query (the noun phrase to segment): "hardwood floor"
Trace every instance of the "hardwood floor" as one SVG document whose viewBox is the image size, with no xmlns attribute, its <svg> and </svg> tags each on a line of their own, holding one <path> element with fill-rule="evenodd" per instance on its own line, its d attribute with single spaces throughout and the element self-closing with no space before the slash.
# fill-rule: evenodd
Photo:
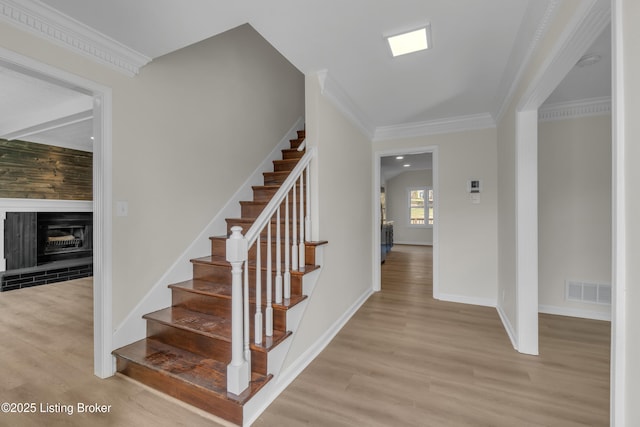
<svg viewBox="0 0 640 427">
<path fill-rule="evenodd" d="M 185 407 L 177 401 L 163 396 L 122 376 L 117 376 L 102 380 L 93 375 L 92 279 L 88 278 L 0 293 L 0 403 L 36 403 L 36 413 L 0 413 L 0 426 L 22 427 L 63 426 L 222 426 L 203 413 Z M 112 405 L 106 413 L 78 413 L 78 403 Z M 74 412 L 68 414 L 69 405 Z"/>
<path fill-rule="evenodd" d="M 395 245 L 382 268 L 382 291 L 372 296 L 325 350 L 259 418 L 255 426 L 582 426 L 606 426 L 609 422 L 609 368 L 610 324 L 605 322 L 546 315 L 540 315 L 540 357 L 521 355 L 513 349 L 494 308 L 449 303 L 432 300 L 431 248 Z"/>
<path fill-rule="evenodd" d="M 540 357 L 526 356 L 514 351 L 503 329 L 495 309 L 436 301 L 431 298 L 431 248 L 396 245 L 382 268 L 383 290 L 372 296 L 323 352 L 262 415 L 253 425 L 260 427 L 310 426 L 608 426 L 609 390 L 609 322 L 540 315 Z M 156 392 L 118 375 L 102 381 L 92 374 L 92 295 L 90 278 L 57 284 L 0 293 L 0 402 L 57 404 L 97 403 L 112 406 L 106 414 L 74 413 L 0 414 L 0 426 L 221 426 L 202 412 L 188 409 L 173 399 L 159 396 Z"/>
</svg>

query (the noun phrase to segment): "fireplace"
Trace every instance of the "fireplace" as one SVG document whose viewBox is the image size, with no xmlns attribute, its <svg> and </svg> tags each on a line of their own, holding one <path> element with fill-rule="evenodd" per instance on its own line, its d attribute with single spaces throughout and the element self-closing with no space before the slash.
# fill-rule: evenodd
<svg viewBox="0 0 640 427">
<path fill-rule="evenodd" d="M 58 261 L 92 256 L 92 213 L 81 212 L 75 213 L 45 212 L 37 214 L 37 265 Z"/>
<path fill-rule="evenodd" d="M 14 212 L 8 211 L 5 216 L 4 227 L 4 271 L 0 271 L 0 291 L 5 291 L 69 280 L 93 275 L 93 212 L 36 212 L 30 211 Z"/>
</svg>

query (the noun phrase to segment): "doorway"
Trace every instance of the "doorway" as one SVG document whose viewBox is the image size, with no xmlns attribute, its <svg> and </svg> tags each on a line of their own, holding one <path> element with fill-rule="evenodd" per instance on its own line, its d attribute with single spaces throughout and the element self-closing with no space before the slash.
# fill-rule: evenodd
<svg viewBox="0 0 640 427">
<path fill-rule="evenodd" d="M 93 98 L 93 134 L 94 138 L 93 167 L 93 266 L 94 270 L 93 289 L 94 351 L 94 372 L 97 377 L 105 378 L 114 374 L 114 363 L 111 354 L 112 329 L 111 268 L 111 151 L 111 124 L 112 110 L 111 89 L 91 81 L 5 49 L 0 48 L 0 66 L 44 81 L 48 83 L 80 92 Z"/>
<path fill-rule="evenodd" d="M 382 248 L 381 228 L 386 215 L 381 208 L 382 188 L 381 184 L 384 180 L 382 173 L 382 163 L 385 158 L 401 161 L 405 159 L 396 159 L 397 157 L 422 155 L 427 154 L 431 159 L 431 182 L 433 223 L 429 229 L 431 233 L 431 241 L 433 248 L 432 260 L 433 264 L 433 298 L 437 300 L 439 295 L 438 280 L 438 176 L 438 151 L 436 146 L 421 147 L 375 151 L 373 168 L 374 172 L 373 183 L 373 211 L 374 215 L 373 228 L 373 246 L 372 250 L 373 266 L 373 291 L 381 291 L 381 278 Z M 429 211 L 427 205 L 426 216 L 428 222 Z M 407 196 L 407 206 L 410 200 Z M 408 163 L 404 162 L 401 167 Z M 404 243 L 412 243 L 408 241 Z"/>
</svg>

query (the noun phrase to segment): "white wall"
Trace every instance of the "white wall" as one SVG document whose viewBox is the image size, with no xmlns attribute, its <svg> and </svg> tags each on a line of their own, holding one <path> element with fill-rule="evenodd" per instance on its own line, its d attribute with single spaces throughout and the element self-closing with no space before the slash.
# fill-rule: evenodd
<svg viewBox="0 0 640 427">
<path fill-rule="evenodd" d="M 611 285 L 611 115 L 602 116 L 544 122 L 539 124 L 538 144 L 539 246 L 539 302 L 541 311 L 595 318 L 610 318 L 611 306 L 567 301 L 565 297 L 565 280 Z"/>
<path fill-rule="evenodd" d="M 138 76 L 129 78 L 65 49 L 0 22 L 0 46 L 112 88 L 113 106 L 113 201 L 126 200 L 129 204 L 129 217 L 113 217 L 113 325 L 118 325 L 215 215 L 304 112 L 304 79 L 300 73 L 248 25 L 243 26 L 157 59 L 143 68 Z"/>
<path fill-rule="evenodd" d="M 409 171 L 402 173 L 387 181 L 386 186 L 387 214 L 387 220 L 394 221 L 393 227 L 394 231 L 394 243 L 403 244 L 408 244 L 429 245 L 433 243 L 433 228 L 430 226 L 417 225 L 409 225 L 409 215 L 408 188 L 413 187 L 432 187 L 432 170 L 420 170 L 418 171 Z"/>
<path fill-rule="evenodd" d="M 637 18 L 640 14 L 640 2 L 633 0 L 622 0 L 615 3 L 623 9 L 616 9 L 622 21 L 621 41 L 623 45 L 615 57 L 622 55 L 624 77 L 616 97 L 624 94 L 623 110 L 619 112 L 624 118 L 624 127 L 618 130 L 622 133 L 625 139 L 624 167 L 626 172 L 624 179 L 625 191 L 618 194 L 626 205 L 626 228 L 625 232 L 626 244 L 626 268 L 622 273 L 626 278 L 626 306 L 621 308 L 625 313 L 624 322 L 626 326 L 622 343 L 616 347 L 616 352 L 621 350 L 627 368 L 623 373 L 625 384 L 625 396 L 617 396 L 625 401 L 626 426 L 640 426 L 640 363 L 640 335 L 638 331 L 640 320 L 640 261 L 640 199 L 638 191 L 638 182 L 640 182 L 640 143 L 640 119 L 640 82 L 637 78 L 640 72 L 640 57 L 637 50 L 640 45 L 640 28 L 637 24 Z M 618 290 L 624 294 L 625 289 Z"/>
<path fill-rule="evenodd" d="M 314 226 L 314 238 L 329 241 L 324 250 L 323 269 L 309 301 L 307 308 L 283 368 L 287 367 L 319 340 L 323 339 L 337 324 L 341 324 L 372 292 L 372 203 L 371 188 L 373 179 L 371 162 L 372 152 L 370 140 L 341 113 L 328 99 L 321 95 L 317 75 L 306 76 L 306 136 L 308 146 L 317 146 L 317 158 L 312 165 L 315 169 L 318 188 L 317 201 L 313 207 L 317 214 Z"/>
<path fill-rule="evenodd" d="M 540 71 L 547 63 L 556 46 L 580 4 L 580 0 L 567 0 L 558 4 L 553 19 L 523 73 L 520 82 L 514 89 L 510 104 L 499 119 L 497 129 L 498 187 L 498 248 L 498 310 L 514 345 L 518 347 L 518 331 L 520 327 L 516 302 L 518 297 L 516 276 L 518 272 L 516 258 L 517 254 L 516 213 L 517 198 L 516 191 L 517 178 L 516 171 L 516 158 L 517 154 L 516 139 L 516 108 L 530 86 L 539 76 Z"/>
<path fill-rule="evenodd" d="M 438 205 L 438 231 L 437 250 L 439 254 L 439 298 L 448 300 L 493 306 L 496 304 L 497 264 L 497 196 L 496 129 L 481 130 L 374 142 L 374 151 L 399 150 L 434 146 L 438 146 L 438 190 L 435 201 Z M 466 188 L 469 179 L 478 179 L 482 181 L 483 187 L 480 204 L 472 204 Z"/>
</svg>

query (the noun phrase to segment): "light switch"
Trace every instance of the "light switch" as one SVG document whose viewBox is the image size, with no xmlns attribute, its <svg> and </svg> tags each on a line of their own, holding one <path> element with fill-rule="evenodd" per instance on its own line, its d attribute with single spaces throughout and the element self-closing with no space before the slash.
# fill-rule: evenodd
<svg viewBox="0 0 640 427">
<path fill-rule="evenodd" d="M 478 193 L 473 193 L 470 195 L 471 203 L 474 204 L 480 204 L 480 194 Z"/>
<path fill-rule="evenodd" d="M 127 217 L 128 215 L 128 202 L 126 201 L 117 201 L 116 206 L 116 215 L 119 217 Z"/>
</svg>

